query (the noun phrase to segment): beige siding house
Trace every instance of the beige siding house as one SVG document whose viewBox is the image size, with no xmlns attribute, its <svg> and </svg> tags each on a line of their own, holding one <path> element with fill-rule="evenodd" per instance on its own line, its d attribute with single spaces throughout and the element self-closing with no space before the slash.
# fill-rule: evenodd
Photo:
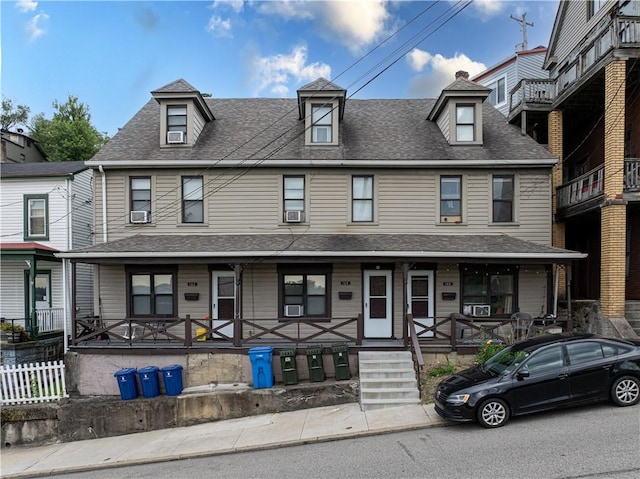
<svg viewBox="0 0 640 479">
<path fill-rule="evenodd" d="M 303 354 L 306 346 L 322 347 L 328 354 L 333 343 L 347 344 L 352 355 L 364 349 L 413 349 L 419 354 L 433 347 L 445 353 L 475 348 L 482 339 L 507 340 L 504 325 L 515 324 L 518 312 L 536 316 L 554 312 L 552 265 L 571 263 L 585 255 L 551 246 L 551 170 L 558 160 L 484 101 L 491 90 L 468 80 L 463 71 L 437 99 L 389 100 L 347 100 L 347 91 L 322 78 L 300 88 L 297 99 L 207 99 L 182 79 L 151 92 L 153 97 L 88 164 L 95 173 L 95 245 L 59 254 L 73 265 L 94 264 L 98 317 L 90 321 L 77 317 L 72 333 L 70 352 L 91 365 L 108 353 L 112 368 L 145 366 L 152 356 L 157 366 L 179 363 L 185 366 L 187 383 L 216 363 L 215 377 L 238 381 L 248 376 L 247 349 L 267 345 Z M 91 373 L 93 381 L 79 380 L 85 394 L 115 388 L 111 370 Z"/>
</svg>

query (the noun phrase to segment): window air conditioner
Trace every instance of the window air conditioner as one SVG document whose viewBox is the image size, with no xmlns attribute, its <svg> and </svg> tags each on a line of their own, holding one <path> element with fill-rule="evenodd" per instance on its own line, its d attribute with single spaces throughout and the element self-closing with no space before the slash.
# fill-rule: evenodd
<svg viewBox="0 0 640 479">
<path fill-rule="evenodd" d="M 285 221 L 291 223 L 298 223 L 302 221 L 302 212 L 300 211 L 286 211 L 285 214 Z"/>
<path fill-rule="evenodd" d="M 138 224 L 143 223 L 149 223 L 150 221 L 149 216 L 149 212 L 147 211 L 131 211 L 130 214 L 130 222 Z"/>
<path fill-rule="evenodd" d="M 184 143 L 184 132 L 180 131 L 168 131 L 167 134 L 167 143 L 170 144 L 179 144 Z"/>
<path fill-rule="evenodd" d="M 457 215 L 453 216 L 441 216 L 441 222 L 446 223 L 460 223 L 461 221 L 461 216 Z"/>
<path fill-rule="evenodd" d="M 301 305 L 285 305 L 284 309 L 284 313 L 285 317 L 299 317 L 303 316 L 303 306 Z"/>
<path fill-rule="evenodd" d="M 490 315 L 490 305 L 474 305 L 472 308 L 472 314 L 473 316 L 484 317 L 489 317 Z"/>
</svg>

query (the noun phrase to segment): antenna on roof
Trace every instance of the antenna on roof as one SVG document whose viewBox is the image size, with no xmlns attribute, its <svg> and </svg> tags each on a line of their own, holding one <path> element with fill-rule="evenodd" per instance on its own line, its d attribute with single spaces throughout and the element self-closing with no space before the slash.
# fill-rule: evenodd
<svg viewBox="0 0 640 479">
<path fill-rule="evenodd" d="M 510 18 L 521 24 L 522 28 L 523 37 L 523 41 L 520 45 L 522 46 L 522 50 L 525 51 L 528 49 L 527 32 L 527 26 L 533 27 L 535 23 L 526 22 L 526 13 L 523 13 L 521 18 L 518 18 L 511 15 Z"/>
</svg>

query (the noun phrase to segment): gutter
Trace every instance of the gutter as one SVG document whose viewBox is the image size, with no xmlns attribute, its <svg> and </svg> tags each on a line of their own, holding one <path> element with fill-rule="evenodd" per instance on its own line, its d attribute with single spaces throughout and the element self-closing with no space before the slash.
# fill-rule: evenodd
<svg viewBox="0 0 640 479">
<path fill-rule="evenodd" d="M 322 256 L 341 257 L 386 257 L 401 258 L 405 257 L 436 258 L 450 259 L 454 258 L 485 259 L 560 260 L 574 260 L 586 258 L 588 254 L 579 252 L 561 253 L 517 253 L 487 252 L 470 252 L 416 251 L 325 251 Z M 55 257 L 82 260 L 93 259 L 124 258 L 223 258 L 258 257 L 264 258 L 287 257 L 316 257 L 320 256 L 318 251 L 239 251 L 219 252 L 203 251 L 195 252 L 191 251 L 161 252 L 132 251 L 112 253 L 102 252 L 67 252 L 57 253 Z"/>
</svg>

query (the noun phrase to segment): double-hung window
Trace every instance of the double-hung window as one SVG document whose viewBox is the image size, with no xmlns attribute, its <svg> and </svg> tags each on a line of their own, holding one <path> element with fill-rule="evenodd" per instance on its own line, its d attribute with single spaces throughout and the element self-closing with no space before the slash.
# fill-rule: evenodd
<svg viewBox="0 0 640 479">
<path fill-rule="evenodd" d="M 203 182 L 203 176 L 186 176 L 182 178 L 182 203 L 183 223 L 204 223 L 204 205 Z"/>
<path fill-rule="evenodd" d="M 475 131 L 475 105 L 456 105 L 456 142 L 471 142 L 475 140 L 474 130 Z"/>
<path fill-rule="evenodd" d="M 187 109 L 186 105 L 175 105 L 173 106 L 167 106 L 167 141 L 170 143 L 186 143 L 187 125 Z M 171 132 L 181 132 L 182 136 L 181 137 L 173 135 Z"/>
<path fill-rule="evenodd" d="M 128 275 L 129 313 L 130 317 L 173 317 L 177 316 L 176 305 L 176 283 L 175 278 L 177 274 L 173 271 L 130 271 Z"/>
<path fill-rule="evenodd" d="M 504 77 L 496 80 L 487 86 L 492 89 L 487 100 L 490 104 L 494 106 L 499 105 L 505 103 L 506 99 L 506 81 Z"/>
<path fill-rule="evenodd" d="M 460 222 L 461 220 L 462 209 L 461 200 L 462 202 L 461 193 L 462 176 L 440 176 L 440 208 L 441 222 Z"/>
<path fill-rule="evenodd" d="M 151 205 L 151 177 L 132 177 L 130 180 L 130 207 L 132 212 L 139 212 L 137 213 L 131 213 L 132 221 L 136 220 L 136 216 L 145 216 L 144 213 L 147 213 L 145 218 L 146 222 L 150 221 Z"/>
<path fill-rule="evenodd" d="M 329 143 L 333 142 L 332 135 L 333 122 L 332 119 L 333 114 L 331 105 L 312 105 L 312 126 L 311 139 L 312 143 Z"/>
<path fill-rule="evenodd" d="M 48 195 L 25 195 L 23 200 L 24 210 L 24 240 L 33 239 L 47 240 L 49 235 L 48 204 Z"/>
<path fill-rule="evenodd" d="M 517 276 L 517 268 L 513 267 L 496 265 L 487 267 L 473 264 L 461 267 L 463 312 L 466 315 L 473 315 L 480 311 L 484 311 L 483 306 L 490 306 L 489 315 L 510 315 L 516 311 L 515 296 Z"/>
<path fill-rule="evenodd" d="M 282 301 L 282 312 L 284 317 L 311 317 L 326 318 L 329 314 L 329 298 L 330 270 L 324 267 L 310 267 L 284 268 L 280 270 Z"/>
<path fill-rule="evenodd" d="M 492 182 L 493 223 L 514 222 L 514 179 L 513 175 L 494 175 Z"/>
<path fill-rule="evenodd" d="M 352 176 L 352 209 L 351 213 L 353 222 L 373 222 L 373 176 Z"/>
<path fill-rule="evenodd" d="M 285 176 L 283 179 L 283 191 L 284 221 L 287 222 L 300 222 L 304 221 L 305 201 L 305 176 Z"/>
</svg>

